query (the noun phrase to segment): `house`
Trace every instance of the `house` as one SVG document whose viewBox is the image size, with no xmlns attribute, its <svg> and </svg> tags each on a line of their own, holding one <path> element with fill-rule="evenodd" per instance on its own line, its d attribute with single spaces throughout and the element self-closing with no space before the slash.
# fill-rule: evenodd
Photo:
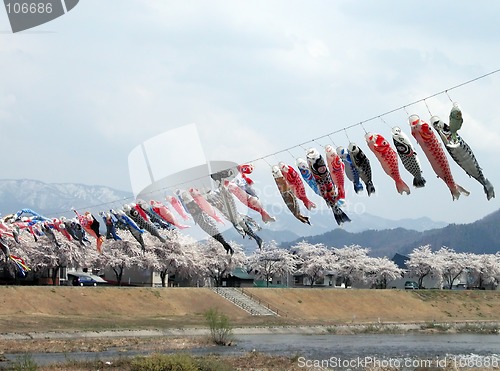
<svg viewBox="0 0 500 371">
<path fill-rule="evenodd" d="M 238 267 L 233 270 L 233 272 L 226 277 L 222 279 L 222 287 L 254 287 L 254 277 L 248 273 L 244 268 Z"/>
<path fill-rule="evenodd" d="M 154 272 L 150 269 L 140 268 L 136 266 L 124 268 L 120 285 L 127 286 L 154 287 L 161 287 L 161 278 L 159 272 Z M 110 268 L 106 268 L 106 269 L 98 274 L 111 284 L 117 284 L 117 278 L 114 270 Z"/>
<path fill-rule="evenodd" d="M 316 280 L 312 286 L 310 278 L 302 274 L 296 273 L 291 276 L 290 281 L 294 284 L 290 286 L 297 287 L 312 287 L 335 288 L 345 288 L 346 286 L 344 282 L 343 277 L 339 277 L 336 273 L 332 271 L 327 271 L 323 277 Z M 358 284 L 355 288 L 368 288 L 361 285 L 363 284 Z M 351 287 L 349 282 L 347 288 Z"/>
</svg>

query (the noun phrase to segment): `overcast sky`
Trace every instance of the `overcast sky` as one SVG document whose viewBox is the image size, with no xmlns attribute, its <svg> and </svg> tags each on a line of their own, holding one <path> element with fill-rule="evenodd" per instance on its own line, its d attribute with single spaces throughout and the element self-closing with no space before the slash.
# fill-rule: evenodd
<svg viewBox="0 0 500 371">
<path fill-rule="evenodd" d="M 82 0 L 70 13 L 36 28 L 12 35 L 5 10 L 0 9 L 0 119 L 3 179 L 29 178 L 47 182 L 103 185 L 131 192 L 127 155 L 140 143 L 179 126 L 196 123 L 207 157 L 238 162 L 256 159 L 359 122 L 426 97 L 500 68 L 500 49 L 498 45 L 500 3 L 492 1 L 370 1 L 232 1 Z M 376 196 L 355 195 L 348 184 L 346 213 L 367 212 L 393 219 L 424 216 L 451 223 L 472 222 L 498 209 L 500 196 L 500 72 L 426 101 L 431 113 L 447 120 L 452 100 L 460 104 L 465 120 L 460 134 L 471 146 L 486 175 L 497 189 L 497 199 L 487 201 L 481 185 L 449 159 L 455 181 L 472 193 L 454 202 L 446 185 L 436 177 L 421 150 L 417 147 L 428 186 L 415 190 L 409 196 L 397 194 L 393 183 L 365 144 L 363 127 L 358 126 L 304 147 L 332 144 L 347 146 L 349 139 L 359 144 L 371 160 Z M 428 122 L 430 115 L 424 103 L 418 104 L 363 124 L 367 131 L 377 132 L 390 139 L 390 126 L 399 125 L 409 135 L 407 116 L 415 112 Z M 264 205 L 281 201 L 269 193 L 276 188 L 267 162 L 257 160 L 254 177 Z M 293 164 L 295 157 L 305 157 L 304 150 L 299 147 L 267 159 L 270 164 L 282 161 Z M 164 158 L 165 166 L 183 161 L 191 151 L 187 147 L 174 158 Z M 404 180 L 411 185 L 412 177 L 399 165 Z M 310 193 L 317 204 L 322 201 Z"/>
</svg>

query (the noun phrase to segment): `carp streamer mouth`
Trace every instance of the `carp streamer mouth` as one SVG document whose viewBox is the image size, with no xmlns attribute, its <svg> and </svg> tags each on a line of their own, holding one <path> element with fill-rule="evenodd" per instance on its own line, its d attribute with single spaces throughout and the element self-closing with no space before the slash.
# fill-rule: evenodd
<svg viewBox="0 0 500 371">
<path fill-rule="evenodd" d="M 432 137 L 432 133 L 428 124 L 425 123 L 421 125 L 421 130 L 420 132 L 423 139 L 426 140 L 430 139 Z"/>
<path fill-rule="evenodd" d="M 398 152 L 403 154 L 407 155 L 412 153 L 411 147 L 403 143 L 400 143 L 396 145 L 396 148 Z"/>
<path fill-rule="evenodd" d="M 335 170 L 339 170 L 340 172 L 342 165 L 342 161 L 338 156 L 332 163 L 332 168 Z"/>
</svg>

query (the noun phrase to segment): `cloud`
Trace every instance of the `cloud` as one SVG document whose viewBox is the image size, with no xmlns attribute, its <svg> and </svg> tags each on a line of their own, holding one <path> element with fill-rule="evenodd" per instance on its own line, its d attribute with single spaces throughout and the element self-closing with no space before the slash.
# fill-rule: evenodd
<svg viewBox="0 0 500 371">
<path fill-rule="evenodd" d="M 498 23 L 494 18 L 500 6 L 492 3 L 469 4 L 446 1 L 438 4 L 407 3 L 385 1 L 359 6 L 347 1 L 315 1 L 191 2 L 133 1 L 125 8 L 119 0 L 86 0 L 66 16 L 47 24 L 43 29 L 54 30 L 49 34 L 3 35 L 0 47 L 0 67 L 4 72 L 0 89 L 0 121 L 5 139 L 3 151 L 16 154 L 20 149 L 46 156 L 50 161 L 18 156 L 4 166 L 4 176 L 110 185 L 120 189 L 128 189 L 127 157 L 130 150 L 143 141 L 168 130 L 189 123 L 197 124 L 211 156 L 242 162 L 258 158 L 374 117 L 364 127 L 387 136 L 391 126 L 398 125 L 407 129 L 407 114 L 415 112 L 428 119 L 427 107 L 422 103 L 392 112 L 381 120 L 378 115 L 456 85 L 496 68 Z M 500 184 L 500 179 L 494 172 L 499 137 L 498 77 L 491 77 L 451 91 L 451 97 L 461 103 L 466 121 L 461 132 L 494 184 Z M 368 212 L 375 214 L 385 209 L 399 215 L 429 213 L 422 205 L 436 195 L 433 214 L 443 220 L 459 218 L 461 208 L 472 207 L 471 216 L 485 213 L 462 199 L 450 205 L 448 191 L 426 163 L 429 185 L 425 192 L 413 192 L 408 198 L 394 197 L 393 185 L 376 165 L 374 171 L 381 198 L 364 200 Z M 363 127 L 356 126 L 331 138 L 338 145 L 346 145 L 349 139 L 363 144 Z M 445 94 L 426 100 L 432 112 L 447 118 L 451 103 Z M 260 161 L 256 171 L 262 185 L 274 184 L 266 162 Z M 269 162 L 303 156 L 304 149 L 297 147 L 269 158 Z M 474 184 L 470 199 L 483 206 L 482 190 Z M 320 146 L 330 142 L 329 137 L 303 146 Z M 470 179 L 456 169 L 461 182 L 470 185 Z M 486 208 L 498 207 L 490 202 Z"/>
</svg>

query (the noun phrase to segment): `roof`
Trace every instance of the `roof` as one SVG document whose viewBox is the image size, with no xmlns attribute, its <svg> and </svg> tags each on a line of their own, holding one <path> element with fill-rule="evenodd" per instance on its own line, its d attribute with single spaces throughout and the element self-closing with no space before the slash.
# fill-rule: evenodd
<svg viewBox="0 0 500 371">
<path fill-rule="evenodd" d="M 403 269 L 407 269 L 406 262 L 408 259 L 409 261 L 409 257 L 396 253 L 392 259 L 392 260 L 399 268 Z"/>
<path fill-rule="evenodd" d="M 254 277 L 248 274 L 245 269 L 241 268 L 242 267 L 238 267 L 233 270 L 232 275 L 233 276 L 240 279 L 251 280 L 255 279 L 254 278 Z"/>
<path fill-rule="evenodd" d="M 91 273 L 83 272 L 68 272 L 67 275 L 70 276 L 80 277 L 85 276 L 91 277 L 93 279 L 97 282 L 100 283 L 107 283 L 107 281 L 106 281 L 99 276 L 95 275 Z"/>
</svg>

